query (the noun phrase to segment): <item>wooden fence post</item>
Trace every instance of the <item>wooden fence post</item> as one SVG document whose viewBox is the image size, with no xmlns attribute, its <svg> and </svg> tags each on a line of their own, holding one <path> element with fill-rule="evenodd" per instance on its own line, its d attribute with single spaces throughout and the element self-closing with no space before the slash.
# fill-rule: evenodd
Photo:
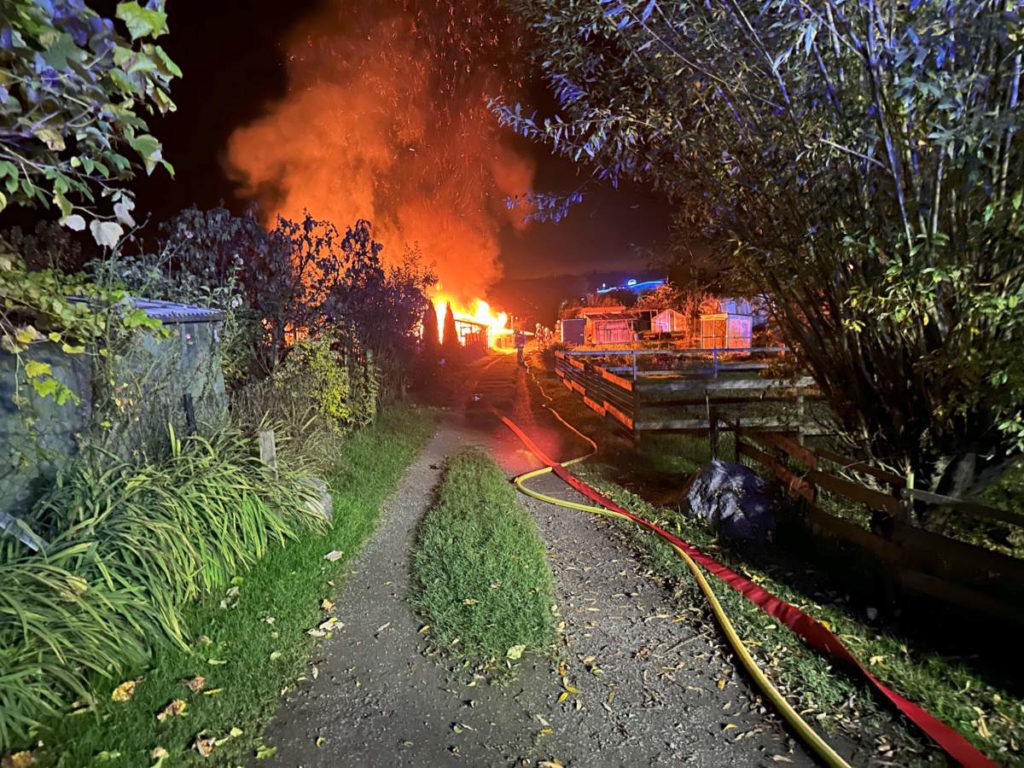
<svg viewBox="0 0 1024 768">
<path fill-rule="evenodd" d="M 272 475 L 276 480 L 278 476 L 276 452 L 276 445 L 274 431 L 272 430 L 263 430 L 258 433 L 258 440 L 261 462 L 270 469 Z"/>
<path fill-rule="evenodd" d="M 717 409 L 713 406 L 709 406 L 709 430 L 710 452 L 712 460 L 717 460 L 718 456 L 718 436 Z"/>
<path fill-rule="evenodd" d="M 801 390 L 797 395 L 797 441 L 799 445 L 804 446 L 804 440 L 803 429 L 805 417 L 805 406 L 804 395 Z"/>
</svg>

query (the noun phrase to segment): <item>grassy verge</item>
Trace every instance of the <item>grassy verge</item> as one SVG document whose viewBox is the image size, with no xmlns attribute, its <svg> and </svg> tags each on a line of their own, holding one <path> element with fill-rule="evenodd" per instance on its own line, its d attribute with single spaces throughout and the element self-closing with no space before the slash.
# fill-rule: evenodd
<svg viewBox="0 0 1024 768">
<path fill-rule="evenodd" d="M 1024 757 L 1024 698 L 1010 676 L 983 672 L 972 657 L 943 655 L 925 640 L 907 638 L 892 626 L 870 624 L 846 594 L 826 588 L 831 581 L 803 566 L 800 573 L 773 552 L 745 552 L 719 541 L 709 527 L 675 507 L 652 505 L 635 492 L 644 483 L 623 487 L 623 470 L 643 461 L 626 456 L 626 448 L 604 451 L 605 425 L 544 371 L 534 369 L 554 407 L 572 423 L 593 435 L 601 435 L 602 453 L 575 470 L 591 484 L 633 512 L 656 523 L 707 552 L 721 562 L 826 623 L 876 677 L 958 730 L 997 763 L 1020 764 Z M 893 713 L 866 684 L 806 647 L 790 632 L 716 579 L 710 579 L 712 587 L 761 668 L 811 722 L 826 732 L 840 730 L 860 741 L 873 741 L 878 759 L 885 761 L 945 764 L 945 760 L 931 742 Z M 711 622 L 701 594 L 684 564 L 663 540 L 628 524 L 624 525 L 655 571 L 678 580 L 678 596 L 696 622 Z M 657 447 L 668 450 L 672 445 L 670 438 Z M 679 486 L 686 479 L 685 471 L 676 476 Z M 645 470 L 639 466 L 633 478 Z M 817 581 L 819 588 L 806 588 Z"/>
<path fill-rule="evenodd" d="M 553 578 L 546 560 L 544 545 L 530 516 L 518 503 L 514 490 L 493 460 L 478 451 L 468 451 L 454 458 L 447 467 L 436 504 L 424 517 L 413 561 L 413 600 L 431 626 L 430 634 L 436 644 L 476 661 L 519 658 L 525 650 L 544 651 L 555 642 L 553 606 Z"/>
<path fill-rule="evenodd" d="M 186 609 L 183 620 L 191 637 L 197 638 L 189 652 L 162 644 L 149 666 L 135 670 L 127 679 L 140 678 L 130 701 L 112 701 L 112 692 L 121 681 L 98 678 L 81 713 L 50 721 L 39 737 L 44 744 L 37 754 L 40 764 L 70 768 L 89 765 L 151 766 L 160 760 L 150 756 L 158 746 L 167 752 L 169 765 L 236 765 L 260 746 L 260 736 L 276 709 L 282 692 L 310 670 L 309 662 L 315 639 L 306 633 L 330 617 L 322 601 L 333 595 L 352 555 L 375 528 L 381 504 L 394 489 L 402 473 L 433 432 L 434 417 L 431 411 L 399 406 L 384 412 L 375 424 L 344 439 L 336 469 L 327 479 L 334 501 L 334 522 L 326 535 L 304 534 L 283 548 L 273 548 L 242 577 L 237 575 L 226 590 Z M 212 754 L 205 759 L 191 748 L 201 734 L 214 740 Z M 160 720 L 156 715 L 176 699 L 187 705 L 183 713 Z M 205 678 L 202 690 L 192 691 L 184 682 L 199 677 Z M 335 561 L 323 557 L 334 550 L 344 554 Z"/>
</svg>

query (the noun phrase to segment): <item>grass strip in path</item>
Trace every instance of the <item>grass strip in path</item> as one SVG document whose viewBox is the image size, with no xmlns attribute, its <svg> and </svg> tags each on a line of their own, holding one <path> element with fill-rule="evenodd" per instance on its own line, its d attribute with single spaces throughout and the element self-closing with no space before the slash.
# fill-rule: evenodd
<svg viewBox="0 0 1024 768">
<path fill-rule="evenodd" d="M 382 504 L 434 430 L 435 414 L 430 410 L 398 405 L 383 412 L 375 424 L 344 439 L 336 470 L 327 479 L 333 499 L 334 524 L 325 536 L 305 535 L 285 547 L 273 549 L 223 595 L 216 595 L 186 610 L 186 624 L 196 641 L 191 654 L 164 646 L 157 653 L 149 669 L 138 669 L 134 695 L 127 701 L 112 701 L 113 688 L 121 681 L 99 680 L 93 690 L 94 705 L 78 715 L 69 715 L 51 723 L 40 737 L 45 746 L 36 754 L 42 765 L 75 768 L 83 766 L 152 766 L 160 763 L 158 747 L 167 752 L 166 765 L 238 765 L 260 749 L 260 736 L 277 709 L 282 690 L 313 671 L 309 663 L 315 640 L 308 632 L 330 618 L 330 599 L 352 556 L 375 529 Z M 158 719 L 157 715 L 176 699 L 184 703 L 184 711 Z M 201 733 L 213 751 L 206 759 L 192 748 Z M 205 678 L 201 690 L 192 691 L 186 681 L 198 688 L 198 677 Z M 325 560 L 326 553 L 343 552 L 337 560 Z"/>
<path fill-rule="evenodd" d="M 480 450 L 469 450 L 449 460 L 436 503 L 423 520 L 413 561 L 413 601 L 431 626 L 430 635 L 435 644 L 474 661 L 515 660 L 525 651 L 546 653 L 556 639 L 552 572 L 545 558 L 545 547 L 532 518 L 518 503 L 515 491 L 495 462 Z"/>
</svg>

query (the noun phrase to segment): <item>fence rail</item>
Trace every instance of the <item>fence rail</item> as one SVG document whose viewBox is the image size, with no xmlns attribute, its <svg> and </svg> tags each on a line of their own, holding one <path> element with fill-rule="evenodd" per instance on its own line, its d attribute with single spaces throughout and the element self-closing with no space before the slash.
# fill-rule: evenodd
<svg viewBox="0 0 1024 768">
<path fill-rule="evenodd" d="M 975 502 L 908 488 L 905 477 L 831 451 L 802 446 L 784 436 L 740 428 L 735 444 L 737 462 L 745 456 L 763 467 L 780 481 L 790 495 L 804 500 L 806 520 L 812 531 L 855 547 L 886 566 L 904 588 L 949 603 L 981 611 L 997 617 L 1024 623 L 1021 607 L 1024 596 L 1024 560 L 921 527 L 915 520 L 919 514 L 945 510 L 977 520 L 1024 527 L 1024 516 Z M 865 506 L 874 513 L 868 529 L 823 508 L 823 492 L 842 502 Z"/>
<path fill-rule="evenodd" d="M 750 427 L 802 435 L 820 433 L 820 427 L 807 417 L 806 402 L 821 399 L 813 380 L 803 376 L 788 380 L 748 375 L 769 368 L 769 363 L 753 362 L 758 354 L 784 356 L 785 347 L 768 348 L 705 350 L 666 350 L 622 349 L 555 352 L 555 371 L 567 388 L 581 395 L 585 404 L 599 414 L 612 417 L 639 439 L 642 434 L 660 432 L 701 432 L 710 434 L 716 451 L 718 432 L 732 430 L 732 424 L 740 419 Z M 640 362 L 645 358 L 668 360 L 670 367 L 650 368 Z M 680 367 L 680 361 L 697 364 Z M 774 404 L 769 410 L 764 407 L 765 402 Z"/>
</svg>

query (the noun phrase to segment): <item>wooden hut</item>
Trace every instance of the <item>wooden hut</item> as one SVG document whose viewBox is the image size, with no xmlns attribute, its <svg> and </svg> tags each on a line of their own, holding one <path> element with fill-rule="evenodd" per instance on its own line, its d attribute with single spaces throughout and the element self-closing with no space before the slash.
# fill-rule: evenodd
<svg viewBox="0 0 1024 768">
<path fill-rule="evenodd" d="M 681 313 L 673 309 L 666 309 L 654 315 L 651 321 L 651 332 L 661 334 L 679 333 L 687 330 L 687 326 L 686 317 Z"/>
<path fill-rule="evenodd" d="M 752 316 L 747 314 L 724 313 L 702 314 L 700 319 L 701 331 L 701 349 L 749 349 L 751 345 L 752 333 Z"/>
<path fill-rule="evenodd" d="M 610 313 L 600 314 L 594 313 L 587 316 L 587 321 L 585 335 L 588 342 L 595 345 L 631 345 L 635 338 L 634 324 L 636 318 L 622 313 Z"/>
</svg>

